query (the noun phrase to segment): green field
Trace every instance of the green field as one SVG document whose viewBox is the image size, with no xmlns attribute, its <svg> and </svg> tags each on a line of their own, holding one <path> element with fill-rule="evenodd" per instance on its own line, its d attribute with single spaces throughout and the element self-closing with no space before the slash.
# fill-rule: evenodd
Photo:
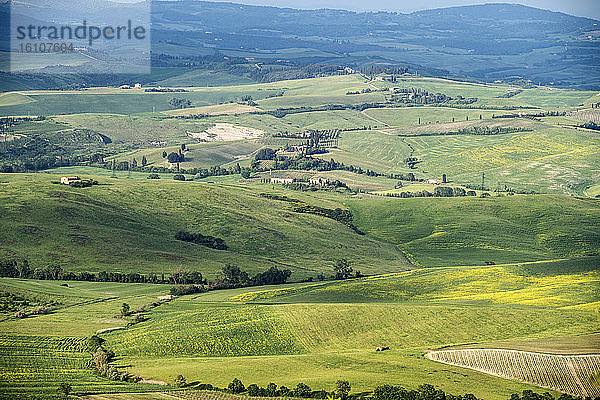
<svg viewBox="0 0 600 400">
<path fill-rule="evenodd" d="M 500 184 L 519 190 L 533 190 L 544 193 L 581 193 L 586 186 L 597 181 L 598 156 L 600 149 L 596 135 L 562 128 L 547 127 L 533 132 L 521 132 L 498 135 L 463 135 L 400 137 L 373 131 L 344 132 L 339 141 L 339 154 L 333 154 L 336 160 L 382 171 L 401 172 L 410 171 L 404 161 L 411 153 L 421 161 L 413 172 L 420 177 L 440 179 L 442 174 L 447 174 L 451 180 L 464 184 L 480 185 L 482 172 L 486 173 L 486 187 L 494 189 Z"/>
<path fill-rule="evenodd" d="M 186 86 L 187 92 L 154 93 L 105 87 L 71 91 L 22 91 L 0 95 L 0 115 L 50 115 L 43 121 L 6 122 L 7 140 L 0 141 L 1 170 L 32 170 L 22 153 L 62 160 L 62 151 L 83 161 L 51 164 L 58 167 L 36 173 L 0 173 L 0 264 L 26 260 L 32 270 L 58 265 L 68 272 L 110 272 L 166 275 L 182 270 L 198 271 L 213 282 L 223 278 L 223 266 L 233 263 L 252 276 L 273 267 L 293 271 L 287 285 L 239 287 L 166 299 L 173 285 L 0 279 L 0 397 L 58 399 L 58 384 L 69 381 L 77 394 L 121 393 L 122 399 L 156 399 L 169 397 L 178 373 L 191 382 L 226 386 L 235 378 L 264 386 L 271 382 L 293 388 L 301 381 L 314 389 L 332 390 L 339 379 L 350 381 L 353 393 L 367 392 L 384 383 L 412 389 L 429 382 L 456 396 L 471 393 L 484 400 L 505 400 L 526 389 L 545 390 L 472 370 L 436 363 L 423 356 L 426 351 L 451 347 L 506 348 L 565 354 L 597 352 L 600 299 L 600 200 L 600 147 L 597 131 L 579 128 L 568 113 L 586 109 L 598 93 L 536 87 L 530 89 L 404 75 L 396 82 L 371 81 L 358 74 L 254 84 L 242 76 L 181 69 L 165 75 L 160 85 Z M 338 146 L 313 157 L 345 164 L 337 169 L 297 156 L 253 163 L 266 168 L 239 171 L 182 182 L 173 180 L 174 170 L 150 181 L 149 170 L 112 171 L 84 158 L 95 153 L 110 161 L 146 160 L 151 167 L 172 167 L 162 156 L 187 146 L 182 169 L 251 166 L 259 149 L 309 141 L 278 134 L 341 129 Z M 349 106 L 389 101 L 388 87 L 413 88 L 478 100 L 464 108 L 430 106 L 367 108 Z M 114 367 L 169 386 L 111 381 L 92 373 L 87 338 L 104 329 L 105 347 L 115 352 Z M 446 174 L 450 185 L 491 193 L 491 197 L 399 198 L 384 195 L 436 189 L 427 179 L 441 179 Z M 272 177 L 336 179 L 349 186 L 310 191 L 262 181 Z M 178 229 L 224 239 L 227 251 L 174 239 Z M 262 130 L 261 135 L 236 137 L 236 129 L 207 140 L 200 134 L 217 123 Z M 66 174 L 96 179 L 100 184 L 83 189 L 57 183 Z M 342 110 L 262 114 L 277 108 L 346 105 Z M 362 277 L 335 281 L 333 266 L 342 258 Z M 542 118 L 491 118 L 502 113 L 567 112 Z M 124 302 L 134 309 L 153 304 L 139 312 L 149 319 L 133 324 L 135 317 L 120 314 Z M 173 97 L 190 98 L 192 109 L 173 109 L 168 101 Z M 338 209 L 349 211 L 356 231 L 330 217 L 343 215 Z M 35 144 L 36 148 L 10 146 L 12 139 Z M 294 212 L 300 201 L 315 213 Z M 39 306 L 48 306 L 48 314 L 31 315 Z M 376 346 L 390 346 L 390 351 L 376 352 Z M 202 400 L 240 400 L 207 396 Z M 208 114 L 193 118 L 174 118 L 199 113 Z M 17 319 L 18 309 L 30 314 Z M 410 169 L 408 157 L 418 162 Z M 289 169 L 276 169 L 289 161 Z"/>
<path fill-rule="evenodd" d="M 592 272 L 569 273 L 563 265 L 561 275 L 544 277 L 523 275 L 519 265 L 466 268 L 441 268 L 386 275 L 342 282 L 296 285 L 279 288 L 252 288 L 213 292 L 173 300 L 150 311 L 149 320 L 123 330 L 102 334 L 127 369 L 148 379 L 170 382 L 180 373 L 190 381 L 210 382 L 224 387 L 236 376 L 247 384 L 254 382 L 263 385 L 272 382 L 292 386 L 301 381 L 316 389 L 331 389 L 340 376 L 350 380 L 355 391 L 372 389 L 376 384 L 397 383 L 412 388 L 429 381 L 451 393 L 473 393 L 480 398 L 503 399 L 530 386 L 455 367 L 441 367 L 421 356 L 425 350 L 480 342 L 512 348 L 532 347 L 542 339 L 557 337 L 561 340 L 543 341 L 546 350 L 559 352 L 572 340 L 585 347 L 586 336 L 571 336 L 594 333 L 597 327 L 597 293 L 600 278 L 592 263 Z M 151 385 L 135 385 L 108 381 L 93 375 L 85 367 L 86 352 L 83 338 L 104 327 L 122 326 L 125 321 L 114 317 L 124 300 L 136 308 L 167 292 L 168 286 L 133 284 L 67 282 L 69 287 L 59 286 L 60 282 L 22 281 L 3 278 L 0 283 L 23 293 L 52 295 L 66 304 L 47 315 L 22 320 L 6 319 L 0 323 L 4 353 L 12 362 L 0 364 L 0 371 L 6 378 L 6 389 L 15 394 L 28 392 L 51 397 L 55 386 L 62 381 L 75 382 L 75 390 L 99 392 L 158 390 Z M 390 352 L 376 353 L 374 348 L 380 345 L 391 346 Z M 46 382 L 42 390 L 35 387 L 41 379 Z M 19 373 L 21 366 L 27 366 L 28 374 Z M 52 380 L 44 378 L 52 370 Z M 26 344 L 35 340 L 35 347 Z"/>
<path fill-rule="evenodd" d="M 298 380 L 317 387 L 331 387 L 341 369 L 359 391 L 375 384 L 393 381 L 412 387 L 428 378 L 448 391 L 461 392 L 468 390 L 486 398 L 503 398 L 511 390 L 519 390 L 522 385 L 451 367 L 439 369 L 421 357 L 422 350 L 487 340 L 521 340 L 593 332 L 596 318 L 593 310 L 570 310 L 545 300 L 546 292 L 541 292 L 532 287 L 528 293 L 539 302 L 534 305 L 521 300 L 518 288 L 528 286 L 524 281 L 532 278 L 520 277 L 510 273 L 510 267 L 418 271 L 349 282 L 270 290 L 265 288 L 237 294 L 230 299 L 239 302 L 239 306 L 215 306 L 211 293 L 172 303 L 155 316 L 166 324 L 162 329 L 151 322 L 127 332 L 108 334 L 109 339 L 134 366 L 131 370 L 158 379 L 171 379 L 179 372 L 194 380 L 207 380 L 225 385 L 233 375 L 247 382 L 292 384 Z M 247 345 L 239 348 L 238 334 L 250 334 L 241 329 L 234 335 L 221 336 L 218 332 L 229 329 L 231 319 L 237 318 L 238 310 L 244 310 L 244 316 L 263 315 L 253 324 L 275 321 L 277 329 L 253 329 Z M 480 300 L 465 300 L 462 293 L 468 286 L 473 295 L 492 295 L 490 288 L 478 283 L 486 280 L 501 293 L 514 294 L 485 304 Z M 184 338 L 191 335 L 203 338 L 202 343 L 214 343 L 214 335 L 218 335 L 218 342 L 207 350 L 200 347 L 162 346 L 175 338 Z M 555 285 L 563 285 L 565 294 L 571 284 L 583 279 L 598 288 L 598 273 L 571 275 L 553 281 Z M 275 345 L 280 342 L 282 336 L 295 344 L 295 351 L 286 346 L 276 355 L 270 355 L 273 347 L 257 348 L 253 345 L 265 342 Z M 584 304 L 598 297 L 592 289 L 568 304 Z M 449 378 L 458 371 L 464 373 L 471 386 L 461 386 L 461 381 Z M 382 344 L 389 345 L 393 350 L 379 356 L 373 348 Z M 210 323 L 201 323 L 208 313 L 220 312 L 222 317 L 213 316 Z M 386 375 L 377 374 L 381 362 L 388 366 Z M 522 304 L 514 308 L 505 306 L 507 299 Z M 171 322 L 171 316 L 182 318 L 181 322 Z M 539 281 L 539 287 L 547 288 L 548 282 Z M 224 353 L 215 358 L 214 349 Z M 461 278 L 455 281 L 448 279 L 452 276 Z M 187 323 L 191 317 L 197 324 Z"/>
<path fill-rule="evenodd" d="M 514 196 L 487 199 L 475 198 L 457 198 L 389 199 L 385 198 L 352 200 L 347 203 L 356 216 L 356 223 L 371 236 L 403 247 L 421 263 L 428 266 L 480 265 L 487 261 L 502 263 L 598 255 L 599 238 L 594 227 L 599 223 L 599 203 L 594 200 L 582 200 L 559 196 Z"/>
<path fill-rule="evenodd" d="M 319 216 L 293 213 L 286 203 L 259 197 L 260 191 L 236 186 L 194 182 L 176 182 L 170 179 L 146 180 L 98 177 L 103 184 L 84 190 L 51 184 L 57 175 L 15 175 L 2 175 L 0 200 L 3 205 L 2 231 L 3 249 L 10 253 L 28 258 L 35 268 L 56 262 L 68 270 L 170 273 L 182 263 L 209 276 L 228 263 L 237 264 L 252 272 L 266 270 L 270 266 L 291 266 L 299 276 L 313 276 L 320 271 L 329 271 L 335 260 L 345 257 L 353 260 L 364 273 L 400 271 L 408 266 L 403 254 L 392 245 L 361 236 L 339 223 Z M 179 228 L 223 238 L 229 247 L 228 251 L 215 250 L 175 240 L 172 236 Z M 339 200 L 327 201 L 311 198 L 313 204 L 340 207 Z"/>
</svg>

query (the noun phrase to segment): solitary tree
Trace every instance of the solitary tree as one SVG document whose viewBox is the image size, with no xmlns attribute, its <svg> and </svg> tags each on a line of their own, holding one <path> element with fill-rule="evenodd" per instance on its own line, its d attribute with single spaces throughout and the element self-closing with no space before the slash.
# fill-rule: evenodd
<svg viewBox="0 0 600 400">
<path fill-rule="evenodd" d="M 179 387 L 184 387 L 186 384 L 186 378 L 180 374 L 175 378 L 175 385 Z"/>
<path fill-rule="evenodd" d="M 130 307 L 128 303 L 123 303 L 122 306 L 122 310 L 121 312 L 122 316 L 126 316 L 129 315 L 130 311 Z"/>
<path fill-rule="evenodd" d="M 147 164 L 147 160 L 145 156 L 143 156 L 141 161 L 142 165 L 142 166 L 146 166 Z"/>
<path fill-rule="evenodd" d="M 62 382 L 59 384 L 58 391 L 58 392 L 62 394 L 66 397 L 68 397 L 72 390 L 72 386 L 68 383 L 66 382 Z"/>
<path fill-rule="evenodd" d="M 342 399 L 346 399 L 351 389 L 351 386 L 349 382 L 344 380 L 338 380 L 336 383 L 336 390 L 338 394 Z"/>
<path fill-rule="evenodd" d="M 237 378 L 235 378 L 228 386 L 229 391 L 234 394 L 238 394 L 244 392 L 245 388 L 242 382 Z"/>
<path fill-rule="evenodd" d="M 167 152 L 165 151 L 163 151 L 162 156 L 164 158 L 168 157 L 167 156 Z"/>
<path fill-rule="evenodd" d="M 348 279 L 353 271 L 353 270 L 350 266 L 348 261 L 345 259 L 339 259 L 334 267 L 335 277 L 335 279 L 341 280 L 342 279 Z"/>
</svg>

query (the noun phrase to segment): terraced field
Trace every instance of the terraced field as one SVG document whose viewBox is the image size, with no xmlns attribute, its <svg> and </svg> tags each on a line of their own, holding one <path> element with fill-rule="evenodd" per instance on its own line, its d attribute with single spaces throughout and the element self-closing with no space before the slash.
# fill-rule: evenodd
<svg viewBox="0 0 600 400">
<path fill-rule="evenodd" d="M 93 374 L 89 366 L 90 358 L 86 338 L 78 338 L 39 336 L 7 336 L 3 334 L 0 338 L 0 377 L 2 381 L 0 388 L 0 396 L 4 398 L 39 398 L 46 399 L 63 398 L 56 389 L 60 383 L 70 383 L 76 391 L 114 392 L 125 390 L 149 390 L 152 385 L 132 384 L 107 380 Z"/>
</svg>

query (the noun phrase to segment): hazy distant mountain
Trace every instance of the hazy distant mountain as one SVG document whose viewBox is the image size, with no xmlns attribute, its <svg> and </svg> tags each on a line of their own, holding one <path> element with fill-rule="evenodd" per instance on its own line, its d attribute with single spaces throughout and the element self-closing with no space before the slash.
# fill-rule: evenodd
<svg viewBox="0 0 600 400">
<path fill-rule="evenodd" d="M 188 58 L 215 54 L 250 58 L 259 61 L 287 61 L 297 64 L 322 63 L 358 67 L 370 64 L 408 65 L 425 72 L 448 70 L 450 74 L 489 80 L 518 76 L 537 81 L 565 86 L 600 88 L 600 21 L 513 4 L 492 4 L 435 9 L 407 14 L 380 12 L 361 13 L 341 10 L 310 10 L 242 5 L 233 3 L 178 0 L 179 1 L 152 1 L 152 50 L 155 57 L 176 57 L 184 62 Z M 102 20 L 114 13 L 113 3 L 102 0 L 82 0 L 77 8 L 57 13 L 67 20 Z M 38 0 L 35 14 L 46 15 L 48 9 L 61 8 L 66 0 Z M 128 6 L 133 10 L 143 10 L 149 3 Z"/>
<path fill-rule="evenodd" d="M 448 70 L 455 74 L 477 77 L 481 79 L 497 79 L 517 75 L 547 83 L 552 82 L 565 85 L 600 86 L 600 21 L 513 4 L 491 4 L 438 9 L 405 14 L 382 12 L 361 13 L 338 10 L 303 10 L 187 0 L 177 1 L 157 1 L 152 4 L 154 52 L 177 52 L 171 45 L 169 50 L 156 44 L 166 42 L 184 47 L 196 47 L 213 48 L 227 54 L 261 58 L 272 58 L 357 65 L 369 63 L 407 63 Z"/>
</svg>

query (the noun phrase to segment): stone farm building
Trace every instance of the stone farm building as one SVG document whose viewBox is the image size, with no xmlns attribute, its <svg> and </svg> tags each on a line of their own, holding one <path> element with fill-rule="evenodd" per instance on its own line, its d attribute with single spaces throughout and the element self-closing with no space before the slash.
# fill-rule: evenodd
<svg viewBox="0 0 600 400">
<path fill-rule="evenodd" d="M 61 183 L 64 184 L 69 185 L 74 182 L 81 182 L 82 180 L 80 177 L 76 176 L 70 176 L 72 177 L 64 176 L 66 177 L 61 177 Z"/>
<path fill-rule="evenodd" d="M 443 183 L 442 180 L 436 179 L 429 179 L 428 178 L 427 183 L 432 184 L 437 184 L 435 185 Z"/>
<path fill-rule="evenodd" d="M 310 184 L 322 186 L 326 186 L 329 184 L 329 180 L 325 179 L 326 178 L 314 177 L 316 178 L 311 178 L 309 181 Z"/>
<path fill-rule="evenodd" d="M 270 181 L 271 183 L 284 184 L 290 184 L 294 182 L 294 178 L 271 178 Z"/>
</svg>

